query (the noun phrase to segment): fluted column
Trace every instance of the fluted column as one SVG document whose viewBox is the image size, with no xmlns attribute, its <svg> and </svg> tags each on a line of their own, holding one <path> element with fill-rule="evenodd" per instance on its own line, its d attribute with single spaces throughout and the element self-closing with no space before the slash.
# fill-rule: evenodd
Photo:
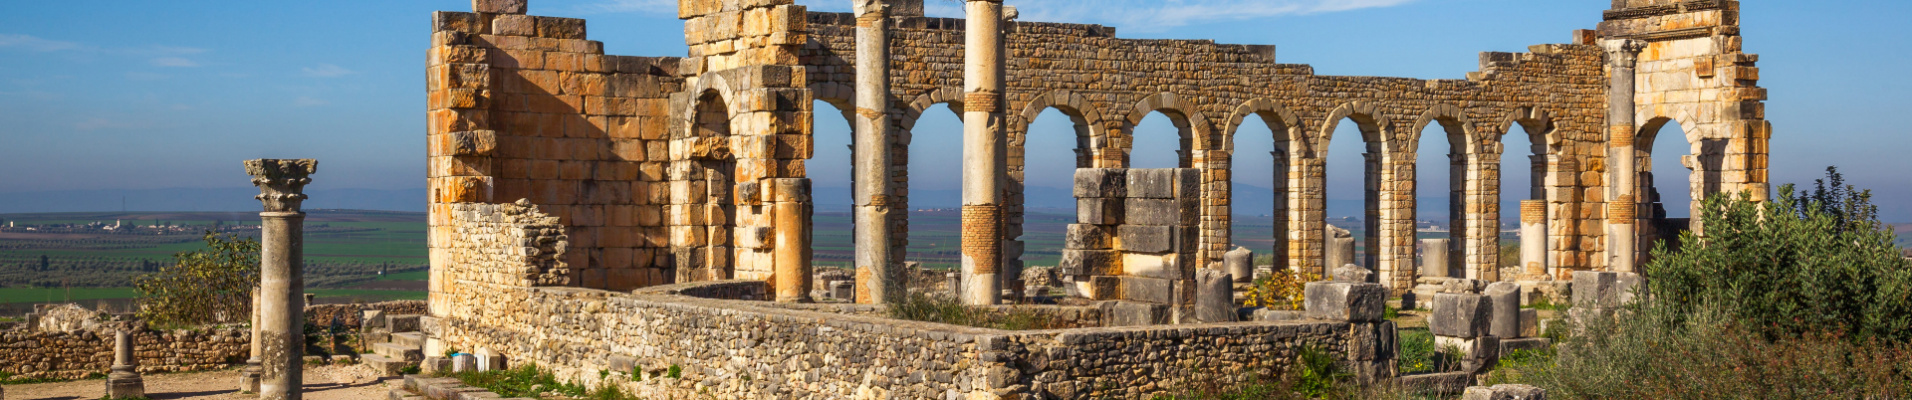
<svg viewBox="0 0 1912 400">
<path fill-rule="evenodd" d="M 1640 196 L 1637 192 L 1637 156 L 1635 142 L 1637 127 L 1635 107 L 1635 68 L 1639 53 L 1646 46 L 1643 42 L 1628 40 L 1613 40 L 1604 43 L 1610 70 L 1608 115 L 1609 135 L 1609 146 L 1607 163 L 1610 179 L 1608 183 L 1607 238 L 1608 270 L 1616 272 L 1634 272 L 1637 253 L 1638 224 L 1636 218 Z"/>
<path fill-rule="evenodd" d="M 1001 0 L 968 0 L 965 62 L 963 207 L 962 212 L 962 262 L 964 303 L 974 305 L 992 305 L 1000 302 L 1001 292 L 1002 217 L 1000 184 L 1005 172 L 1003 101 L 1005 68 L 1004 58 L 1003 7 Z"/>
<path fill-rule="evenodd" d="M 871 297 L 858 302 L 882 304 L 899 300 L 905 284 L 899 280 L 892 252 L 892 189 L 891 172 L 890 74 L 888 26 L 890 4 L 884 0 L 857 0 L 856 5 L 856 60 L 854 173 L 856 178 L 854 200 L 856 207 L 855 263 L 860 275 L 869 279 L 861 283 Z"/>
<path fill-rule="evenodd" d="M 261 285 L 260 333 L 254 340 L 260 343 L 261 362 L 260 397 L 267 400 L 301 400 L 303 336 L 303 222 L 305 215 L 300 208 L 307 196 L 302 193 L 303 187 L 310 182 L 309 175 L 316 171 L 316 161 L 309 159 L 262 159 L 245 161 L 246 171 L 262 193 L 255 197 L 262 202 Z"/>
</svg>

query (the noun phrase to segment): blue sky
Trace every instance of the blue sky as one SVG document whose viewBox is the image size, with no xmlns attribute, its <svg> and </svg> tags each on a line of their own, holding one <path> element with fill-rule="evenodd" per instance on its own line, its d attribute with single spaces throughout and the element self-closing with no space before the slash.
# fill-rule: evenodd
<svg viewBox="0 0 1912 400">
<path fill-rule="evenodd" d="M 406 189 L 424 186 L 424 59 L 431 10 L 469 10 L 468 0 L 305 1 L 66 1 L 7 2 L 0 9 L 0 172 L 0 193 L 87 189 L 135 189 L 245 186 L 238 160 L 262 157 L 311 157 L 323 160 L 316 184 L 340 188 Z M 1222 43 L 1277 44 L 1281 62 L 1313 64 L 1319 74 L 1459 79 L 1476 68 L 1480 51 L 1522 51 L 1530 44 L 1567 42 L 1573 29 L 1593 28 L 1608 0 L 1121 0 L 1107 1 L 1013 0 L 1027 19 L 1117 25 L 1125 38 L 1210 38 Z M 1888 118 L 1909 102 L 1908 34 L 1896 19 L 1912 11 L 1912 2 L 1855 0 L 1832 6 L 1803 1 L 1749 1 L 1743 8 L 1746 49 L 1762 55 L 1762 85 L 1772 90 L 1767 114 L 1776 126 L 1772 160 L 1776 182 L 1810 182 L 1826 165 L 1838 165 L 1859 186 L 1875 189 L 1888 219 L 1912 222 L 1912 156 L 1912 133 Z M 681 27 L 668 0 L 531 0 L 532 14 L 588 18 L 590 35 L 614 54 L 682 55 Z M 956 157 L 946 151 L 919 154 L 915 177 L 919 189 L 954 189 Z M 1358 149 L 1334 148 L 1330 197 L 1357 197 Z M 956 118 L 944 111 L 927 116 L 917 143 L 938 148 L 953 147 Z M 1031 186 L 1063 186 L 1068 157 L 1032 157 Z M 843 123 L 819 117 L 820 157 L 843 157 Z M 1173 130 L 1157 115 L 1140 128 L 1141 148 L 1172 147 Z M 847 185 L 847 162 L 813 162 L 819 185 Z M 1068 154 L 1067 134 L 1032 137 L 1032 154 Z M 1068 132 L 1066 118 L 1048 114 L 1037 122 L 1037 132 Z M 1273 179 L 1244 160 L 1237 181 L 1252 184 Z M 848 0 L 798 1 L 819 10 L 845 10 Z M 954 14 L 954 3 L 932 0 L 932 14 Z M 1163 154 L 1137 154 L 1138 167 L 1167 159 Z M 1425 189 L 1444 190 L 1444 184 L 1423 181 Z"/>
</svg>

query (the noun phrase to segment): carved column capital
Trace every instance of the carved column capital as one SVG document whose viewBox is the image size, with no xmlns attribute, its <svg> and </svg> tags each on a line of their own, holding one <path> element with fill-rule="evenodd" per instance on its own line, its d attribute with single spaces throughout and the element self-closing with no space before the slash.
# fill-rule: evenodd
<svg viewBox="0 0 1912 400">
<path fill-rule="evenodd" d="M 1609 41 L 1603 46 L 1608 56 L 1609 60 L 1613 65 L 1630 68 L 1637 64 L 1639 54 L 1647 47 L 1647 43 L 1639 40 L 1622 39 Z"/>
<path fill-rule="evenodd" d="M 308 197 L 301 191 L 310 181 L 309 175 L 316 172 L 316 159 L 257 159 L 244 161 L 246 172 L 253 177 L 250 181 L 262 191 L 255 198 L 261 201 L 266 212 L 300 212 L 302 201 Z"/>
</svg>

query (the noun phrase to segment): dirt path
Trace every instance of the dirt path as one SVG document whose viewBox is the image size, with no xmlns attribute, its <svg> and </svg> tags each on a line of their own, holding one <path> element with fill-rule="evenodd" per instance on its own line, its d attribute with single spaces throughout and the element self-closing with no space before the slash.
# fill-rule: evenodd
<svg viewBox="0 0 1912 400">
<path fill-rule="evenodd" d="M 307 366 L 304 372 L 304 398 L 310 400 L 357 400 L 386 398 L 389 389 L 401 383 L 396 378 L 381 380 L 372 374 L 369 369 L 356 366 Z M 145 375 L 144 380 L 147 397 L 156 400 L 187 399 L 257 399 L 256 395 L 237 394 L 238 374 L 236 370 Z M 99 399 L 104 393 L 104 379 L 4 386 L 6 400 L 64 400 Z"/>
</svg>

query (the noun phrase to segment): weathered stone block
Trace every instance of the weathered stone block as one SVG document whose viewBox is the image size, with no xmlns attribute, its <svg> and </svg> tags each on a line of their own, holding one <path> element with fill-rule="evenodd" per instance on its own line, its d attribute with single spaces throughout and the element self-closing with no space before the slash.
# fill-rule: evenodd
<svg viewBox="0 0 1912 400">
<path fill-rule="evenodd" d="M 1121 298 L 1124 300 L 1163 304 L 1175 304 L 1175 281 L 1170 279 L 1154 278 L 1131 276 L 1121 276 L 1120 280 L 1121 284 Z"/>
<path fill-rule="evenodd" d="M 496 132 L 489 130 L 454 132 L 450 134 L 453 155 L 462 156 L 479 156 L 490 155 L 496 147 Z"/>
<path fill-rule="evenodd" d="M 1538 319 L 1538 311 L 1533 309 L 1522 309 L 1520 312 L 1520 335 L 1517 337 L 1527 338 L 1542 336 Z"/>
<path fill-rule="evenodd" d="M 1504 384 L 1490 387 L 1476 386 L 1468 387 L 1462 396 L 1462 400 L 1545 400 L 1545 390 L 1530 385 Z"/>
<path fill-rule="evenodd" d="M 1123 275 L 1168 279 L 1178 279 L 1183 277 L 1179 261 L 1180 256 L 1173 254 L 1151 254 L 1128 252 L 1121 252 L 1120 258 L 1122 267 L 1121 271 Z"/>
<path fill-rule="evenodd" d="M 1511 339 L 1521 337 L 1520 326 L 1521 311 L 1519 303 L 1520 285 L 1510 282 L 1495 282 L 1487 286 L 1483 293 L 1489 300 L 1492 310 L 1489 333 L 1495 336 L 1505 339 Z"/>
<path fill-rule="evenodd" d="M 1138 198 L 1145 199 L 1172 199 L 1176 195 L 1174 169 L 1127 169 L 1127 197 L 1134 199 Z"/>
<path fill-rule="evenodd" d="M 473 0 L 472 2 L 474 11 L 480 13 L 507 14 L 525 14 L 527 11 L 527 0 Z"/>
<path fill-rule="evenodd" d="M 1146 326 L 1168 324 L 1171 313 L 1171 307 L 1167 304 L 1159 304 L 1128 301 L 1110 301 L 1101 304 L 1105 318 L 1105 326 L 1115 327 L 1126 326 Z"/>
<path fill-rule="evenodd" d="M 1117 228 L 1118 236 L 1121 249 L 1126 251 L 1150 253 L 1160 253 L 1172 251 L 1176 243 L 1175 230 L 1168 226 L 1134 225 L 1122 225 Z"/>
<path fill-rule="evenodd" d="M 1127 197 L 1126 185 L 1127 181 L 1127 173 L 1120 169 L 1090 168 L 1083 168 L 1075 170 L 1073 195 L 1078 198 L 1120 198 Z"/>
<path fill-rule="evenodd" d="M 1219 270 L 1203 269 L 1197 272 L 1196 319 L 1203 323 L 1211 323 L 1234 322 L 1238 320 L 1238 308 L 1233 299 L 1233 278 L 1228 274 Z"/>
<path fill-rule="evenodd" d="M 1125 202 L 1123 199 L 1084 198 L 1078 199 L 1077 211 L 1078 223 L 1096 225 L 1118 225 L 1123 223 Z"/>
<path fill-rule="evenodd" d="M 1347 264 L 1333 269 L 1333 279 L 1340 282 L 1363 283 L 1371 282 L 1373 273 L 1367 269 L 1353 264 Z"/>
<path fill-rule="evenodd" d="M 1124 267 L 1121 252 L 1109 250 L 1082 250 L 1068 249 L 1063 251 L 1057 267 L 1072 276 L 1087 275 L 1101 276 L 1114 275 L 1120 275 Z"/>
<path fill-rule="evenodd" d="M 1388 289 L 1378 284 L 1324 281 L 1307 283 L 1304 287 L 1304 293 L 1306 314 L 1309 318 L 1340 321 L 1367 322 L 1378 321 L 1382 319 Z"/>
<path fill-rule="evenodd" d="M 1171 196 L 1180 199 L 1185 199 L 1196 200 L 1202 198 L 1202 186 L 1203 188 L 1202 170 L 1193 168 L 1179 168 L 1170 170 L 1170 174 L 1174 177 Z"/>
<path fill-rule="evenodd" d="M 1079 224 L 1070 224 L 1066 227 L 1064 249 L 1093 250 L 1108 249 L 1113 247 L 1111 239 L 1114 235 L 1106 225 Z"/>
<path fill-rule="evenodd" d="M 1123 200 L 1123 216 L 1122 221 L 1127 224 L 1138 225 L 1181 225 L 1180 211 L 1175 201 L 1169 199 L 1131 198 Z"/>
<path fill-rule="evenodd" d="M 1469 339 L 1487 335 L 1489 331 L 1492 306 L 1488 297 L 1476 294 L 1441 293 L 1434 296 L 1432 313 L 1428 321 L 1430 332 L 1437 336 L 1443 336 Z"/>
<path fill-rule="evenodd" d="M 1540 351 L 1550 348 L 1552 343 L 1549 338 L 1526 338 L 1504 339 L 1500 340 L 1500 357 L 1505 358 L 1510 357 L 1516 351 Z"/>
</svg>

